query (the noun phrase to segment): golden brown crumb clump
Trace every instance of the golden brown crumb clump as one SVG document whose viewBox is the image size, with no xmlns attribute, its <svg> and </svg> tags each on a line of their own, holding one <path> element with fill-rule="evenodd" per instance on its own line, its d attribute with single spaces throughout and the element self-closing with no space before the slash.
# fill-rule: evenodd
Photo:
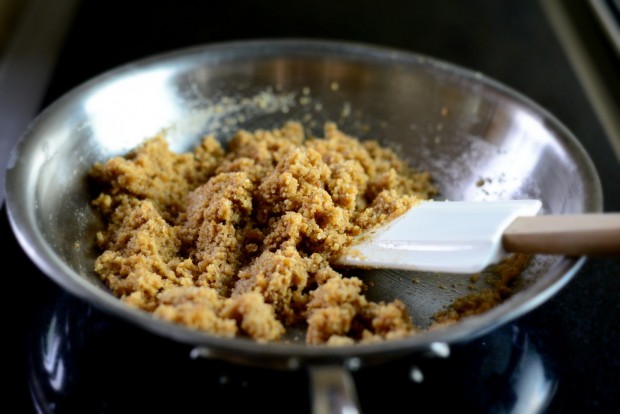
<svg viewBox="0 0 620 414">
<path fill-rule="evenodd" d="M 95 270 L 116 295 L 130 305 L 152 313 L 159 318 L 227 337 L 246 336 L 258 341 L 277 341 L 291 326 L 307 326 L 306 343 L 336 345 L 398 338 L 415 333 L 403 302 L 375 303 L 365 299 L 363 282 L 355 276 L 345 277 L 331 267 L 330 261 L 361 232 L 395 218 L 420 200 L 430 198 L 436 192 L 428 174 L 412 170 L 390 150 L 373 141 L 361 141 L 342 132 L 332 123 L 325 124 L 324 137 L 306 137 L 300 123 L 290 122 L 278 130 L 238 131 L 224 149 L 214 137 L 208 135 L 192 153 L 177 154 L 170 151 L 163 136 L 154 137 L 124 157 L 116 157 L 93 167 L 91 174 L 102 190 L 92 204 L 103 214 L 107 226 L 97 239 L 102 252 L 96 263 Z"/>
</svg>

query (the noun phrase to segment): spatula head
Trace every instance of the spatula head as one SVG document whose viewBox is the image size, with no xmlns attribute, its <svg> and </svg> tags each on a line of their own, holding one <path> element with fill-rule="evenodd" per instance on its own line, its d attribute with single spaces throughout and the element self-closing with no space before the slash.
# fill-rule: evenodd
<svg viewBox="0 0 620 414">
<path fill-rule="evenodd" d="M 339 264 L 350 266 L 370 268 L 385 268 L 470 274 L 479 272 L 488 266 L 499 262 L 507 253 L 503 248 L 501 240 L 503 232 L 516 217 L 523 216 L 534 216 L 540 211 L 542 204 L 539 200 L 504 200 L 502 201 L 426 201 L 417 205 L 385 226 L 359 236 L 349 247 L 339 259 Z"/>
</svg>

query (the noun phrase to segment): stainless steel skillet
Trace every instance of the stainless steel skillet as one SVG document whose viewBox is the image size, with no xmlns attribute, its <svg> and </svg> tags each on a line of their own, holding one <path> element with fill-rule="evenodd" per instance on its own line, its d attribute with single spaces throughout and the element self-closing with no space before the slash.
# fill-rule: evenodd
<svg viewBox="0 0 620 414">
<path fill-rule="evenodd" d="M 583 264 L 585 258 L 541 256 L 518 278 L 516 293 L 497 308 L 453 325 L 400 340 L 372 344 L 338 347 L 308 346 L 303 341 L 303 332 L 293 332 L 281 343 L 261 344 L 241 339 L 224 339 L 167 323 L 130 308 L 111 295 L 93 272 L 95 233 L 102 225 L 89 205 L 90 195 L 85 176 L 93 163 L 124 153 L 165 128 L 172 150 L 190 150 L 205 133 L 213 132 L 224 141 L 237 129 L 272 128 L 292 119 L 302 121 L 308 130 L 321 136 L 324 121 L 336 121 L 342 130 L 363 139 L 372 137 L 394 148 L 416 168 L 427 170 L 435 177 L 443 197 L 453 200 L 536 198 L 542 200 L 544 211 L 555 214 L 602 211 L 602 194 L 596 170 L 576 138 L 554 116 L 523 95 L 478 73 L 421 55 L 370 45 L 328 41 L 290 39 L 246 41 L 199 46 L 156 56 L 116 68 L 72 90 L 41 113 L 24 134 L 11 154 L 6 180 L 7 208 L 11 224 L 23 249 L 43 272 L 69 292 L 109 313 L 172 340 L 196 345 L 194 356 L 221 358 L 230 362 L 266 366 L 276 369 L 308 369 L 315 398 L 315 412 L 359 410 L 349 370 L 413 353 L 449 354 L 449 345 L 473 339 L 534 309 L 560 290 Z M 428 327 L 431 315 L 468 291 L 462 275 L 385 271 L 369 271 L 361 276 L 370 283 L 369 299 L 390 301 L 399 297 L 409 308 L 415 324 Z"/>
</svg>

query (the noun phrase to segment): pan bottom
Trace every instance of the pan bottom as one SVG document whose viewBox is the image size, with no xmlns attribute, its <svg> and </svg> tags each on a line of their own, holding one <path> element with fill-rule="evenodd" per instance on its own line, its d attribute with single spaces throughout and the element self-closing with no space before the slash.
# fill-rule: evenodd
<svg viewBox="0 0 620 414">
<path fill-rule="evenodd" d="M 309 383 L 305 371 L 286 372 L 236 365 L 222 361 L 190 358 L 191 347 L 138 329 L 99 311 L 62 291 L 58 291 L 40 311 L 29 344 L 28 380 L 33 403 L 39 413 L 99 412 L 104 413 L 157 412 L 202 412 L 211 405 L 227 407 L 227 411 L 238 412 L 262 407 L 272 412 L 289 412 L 310 413 Z M 450 356 L 444 358 L 413 355 L 382 365 L 367 367 L 353 373 L 359 396 L 361 409 L 364 413 L 401 411 L 402 407 L 433 406 L 440 410 L 472 412 L 545 412 L 557 392 L 558 378 L 536 339 L 517 321 L 506 325 L 472 342 L 451 347 Z"/>
</svg>

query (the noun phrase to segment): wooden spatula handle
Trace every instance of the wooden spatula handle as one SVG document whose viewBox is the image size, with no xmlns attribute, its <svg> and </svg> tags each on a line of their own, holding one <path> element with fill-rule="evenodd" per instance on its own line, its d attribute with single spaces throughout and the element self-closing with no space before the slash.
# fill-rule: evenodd
<svg viewBox="0 0 620 414">
<path fill-rule="evenodd" d="M 553 254 L 558 254 L 574 256 L 620 256 L 620 213 L 607 213 L 603 214 L 555 215 L 544 216 L 520 217 L 514 220 L 504 232 L 502 241 L 505 250 L 509 252 Z"/>
</svg>

